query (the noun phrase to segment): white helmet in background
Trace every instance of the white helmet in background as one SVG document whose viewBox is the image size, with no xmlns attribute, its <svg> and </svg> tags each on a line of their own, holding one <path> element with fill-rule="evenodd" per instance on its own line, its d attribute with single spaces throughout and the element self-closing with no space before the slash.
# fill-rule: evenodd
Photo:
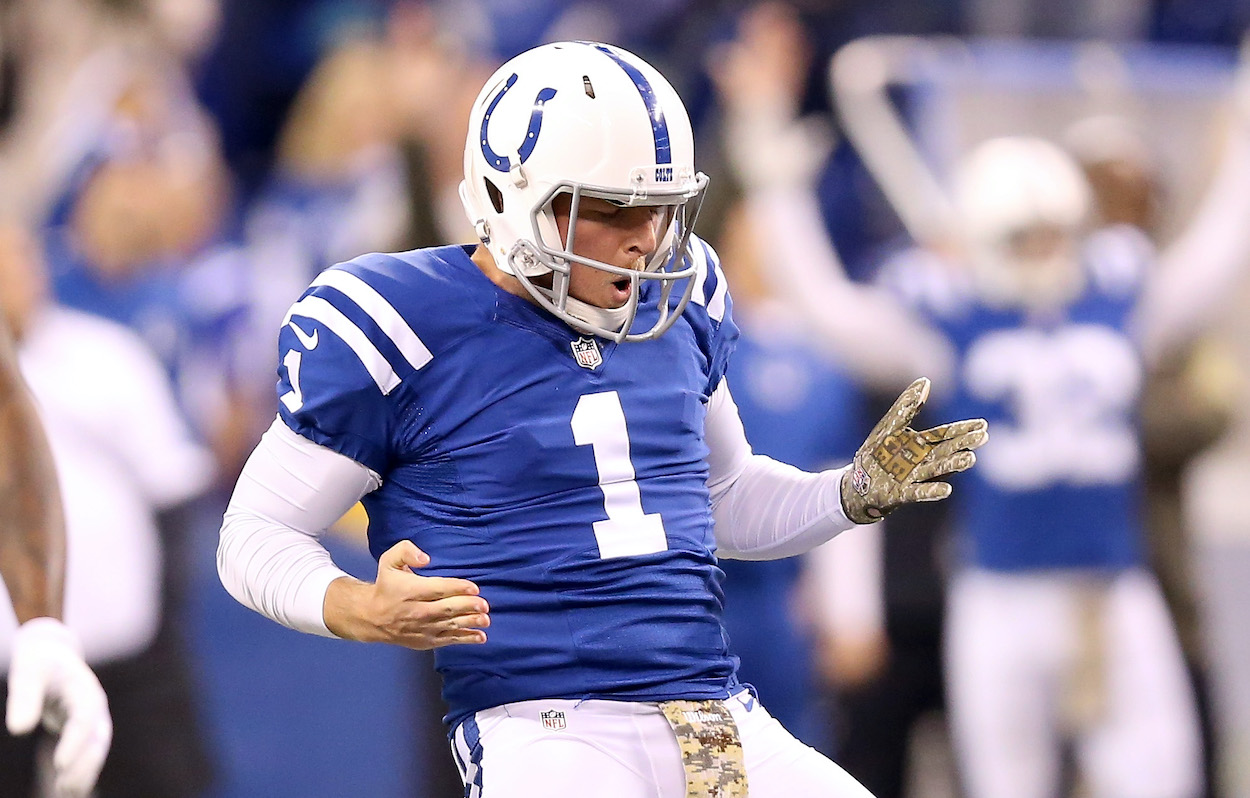
<svg viewBox="0 0 1250 798">
<path fill-rule="evenodd" d="M 975 285 L 983 298 L 996 305 L 1052 308 L 1063 304 L 1079 295 L 1084 281 L 1080 259 L 1080 238 L 1090 207 L 1090 190 L 1079 166 L 1065 151 L 1043 139 L 1026 137 L 1006 137 L 987 140 L 973 149 L 956 167 L 953 192 L 961 231 L 971 261 Z"/>
<path fill-rule="evenodd" d="M 511 59 L 492 75 L 476 99 L 471 112 L 460 195 L 469 218 L 500 269 L 517 277 L 536 302 L 576 329 L 618 341 L 654 339 L 667 330 L 684 309 L 693 289 L 694 261 L 685 250 L 708 177 L 695 171 L 692 129 L 683 104 L 670 83 L 646 62 L 620 48 L 592 42 L 564 42 L 540 46 Z M 578 204 L 583 196 L 604 199 L 624 207 L 661 206 L 665 213 L 657 250 L 641 272 L 573 254 Z M 572 261 L 631 279 L 630 299 L 619 309 L 598 308 L 568 296 L 569 272 Z M 630 334 L 644 283 L 660 283 L 659 317 L 648 330 Z M 559 194 L 572 195 L 567 244 L 560 239 L 551 203 Z M 550 273 L 551 287 L 534 283 Z"/>
</svg>

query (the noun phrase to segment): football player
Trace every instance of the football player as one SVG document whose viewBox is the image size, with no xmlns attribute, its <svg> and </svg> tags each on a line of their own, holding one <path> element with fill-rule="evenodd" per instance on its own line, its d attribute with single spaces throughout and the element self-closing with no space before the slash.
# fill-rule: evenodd
<svg viewBox="0 0 1250 798">
<path fill-rule="evenodd" d="M 64 591 L 65 531 L 55 472 L 34 408 L 18 369 L 17 358 L 4 317 L 0 312 L 0 569 L 19 627 L 12 643 L 12 654 L 8 666 L 6 725 L 12 735 L 26 735 L 40 726 L 59 736 L 52 758 L 54 795 L 75 797 L 89 795 L 107 755 L 113 731 L 104 690 L 84 660 L 78 636 L 60 621 Z"/>
<path fill-rule="evenodd" d="M 886 293 L 871 290 L 874 320 L 930 350 L 946 349 L 949 412 L 982 414 L 997 430 L 962 492 L 958 506 L 960 568 L 951 580 L 947 633 L 948 678 L 955 737 L 966 786 L 974 798 L 1007 794 L 1045 797 L 1059 788 L 1063 740 L 1071 740 L 1082 777 L 1093 795 L 1187 798 L 1199 790 L 1201 751 L 1193 699 L 1176 636 L 1156 580 L 1145 566 L 1140 497 L 1141 442 L 1136 413 L 1145 369 L 1198 326 L 1195 319 L 1236 273 L 1236 248 L 1182 261 L 1171 251 L 1159 267 L 1142 231 L 1120 225 L 1089 229 L 1090 189 L 1072 156 L 1042 138 L 1006 137 L 982 142 L 956 166 L 952 191 L 959 229 L 943 249 L 917 250 L 887 265 L 882 278 L 909 301 L 887 309 Z M 777 233 L 777 270 L 790 298 L 815 310 L 847 302 L 863 289 L 809 266 L 835 264 L 825 233 L 810 221 L 814 201 L 806 187 L 775 188 L 754 209 Z M 1243 141 L 1228 175 L 1220 176 L 1207 208 L 1244 209 L 1245 202 L 1229 202 L 1229 184 L 1247 179 Z M 908 355 L 873 346 L 868 356 L 901 362 Z M 1201 216 L 1194 230 L 1207 234 L 1215 221 Z M 794 264 L 794 252 L 818 253 L 804 264 Z"/>
<path fill-rule="evenodd" d="M 844 771 L 788 734 L 738 681 L 721 618 L 719 557 L 766 560 L 800 553 L 857 524 L 873 522 L 904 502 L 940 500 L 951 493 L 942 476 L 971 467 L 986 424 L 975 419 L 916 432 L 908 426 L 929 393 L 928 379 L 917 379 L 870 434 L 850 468 L 811 474 L 751 453 L 724 375 L 737 337 L 730 297 L 714 251 L 690 231 L 708 178 L 695 169 L 690 121 L 675 90 L 652 66 L 616 47 L 589 42 L 545 44 L 508 61 L 488 80 L 471 110 L 461 197 L 481 243 L 359 257 L 324 271 L 290 311 L 280 334 L 279 416 L 252 453 L 225 514 L 218 553 L 221 581 L 240 602 L 291 628 L 322 635 L 436 650 L 456 758 L 470 796 L 585 794 L 615 797 L 867 795 Z M 357 581 L 337 568 L 318 540 L 323 531 L 358 499 L 368 511 L 370 549 L 380 562 L 376 582 Z"/>
<path fill-rule="evenodd" d="M 987 141 L 969 154 L 956 173 L 955 201 L 966 232 L 975 298 L 954 313 L 930 314 L 955 347 L 961 371 L 952 403 L 978 407 L 1003 421 L 1008 433 L 967 486 L 964 551 L 968 566 L 952 581 L 947 636 L 948 678 L 954 729 L 970 793 L 987 797 L 1010 785 L 1015 794 L 1047 795 L 1059 778 L 1060 739 L 1070 738 L 1091 794 L 1175 798 L 1197 795 L 1201 759 L 1195 709 L 1177 638 L 1157 583 L 1145 566 L 1139 489 L 1141 445 L 1135 414 L 1144 376 L 1144 360 L 1131 322 L 1152 258 L 1144 237 L 1113 229 L 1086 237 L 1090 197 L 1084 177 L 1070 156 L 1042 139 L 1012 138 Z"/>
</svg>

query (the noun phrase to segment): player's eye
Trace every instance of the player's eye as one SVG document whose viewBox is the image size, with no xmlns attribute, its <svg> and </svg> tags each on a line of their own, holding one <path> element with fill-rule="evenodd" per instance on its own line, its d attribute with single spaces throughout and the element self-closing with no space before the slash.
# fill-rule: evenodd
<svg viewBox="0 0 1250 798">
<path fill-rule="evenodd" d="M 583 208 L 579 215 L 591 219 L 605 221 L 619 218 L 622 208 L 606 204 L 606 205 Z"/>
</svg>

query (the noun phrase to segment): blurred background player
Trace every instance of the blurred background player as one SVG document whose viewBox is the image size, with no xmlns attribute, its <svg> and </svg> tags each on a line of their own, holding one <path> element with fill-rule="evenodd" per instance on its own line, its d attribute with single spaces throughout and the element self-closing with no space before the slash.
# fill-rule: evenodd
<svg viewBox="0 0 1250 798">
<path fill-rule="evenodd" d="M 772 714 L 796 736 L 833 757 L 845 767 L 841 730 L 834 730 L 833 714 L 819 687 L 828 675 L 844 683 L 862 680 L 879 665 L 881 627 L 878 556 L 883 524 L 841 537 L 804 557 L 761 562 L 721 561 L 726 575 L 725 623 L 740 663 L 740 678 L 754 686 Z M 735 398 L 747 438 L 755 451 L 809 470 L 845 465 L 858 445 L 855 432 L 867 418 L 859 385 L 802 322 L 794 317 L 768 280 L 768 229 L 756 224 L 742 201 L 739 180 L 727 168 L 699 219 L 704 235 L 719 242 L 722 266 L 733 289 L 735 316 L 741 334 L 733 360 Z M 743 15 L 732 38 L 715 53 L 713 78 L 756 102 L 797 94 L 806 81 L 812 53 L 796 17 L 770 4 Z"/>
<path fill-rule="evenodd" d="M 1217 794 L 1216 765 L 1218 742 L 1212 724 L 1206 621 L 1198 586 L 1198 542 L 1184 502 L 1184 477 L 1190 466 L 1228 432 L 1236 401 L 1231 353 L 1207 330 L 1165 355 L 1145 376 L 1140 407 L 1143 459 L 1143 496 L 1149 566 L 1158 578 L 1175 624 L 1195 691 L 1203 733 L 1205 795 Z M 1156 249 L 1164 244 L 1160 217 L 1166 192 L 1157 157 L 1135 126 L 1120 116 L 1102 115 L 1079 121 L 1064 133 L 1063 142 L 1081 166 L 1091 188 L 1092 203 L 1090 225 L 1096 228 L 1124 227 L 1142 232 Z"/>
<path fill-rule="evenodd" d="M 190 675 L 178 621 L 167 609 L 164 537 L 176 535 L 182 508 L 207 488 L 212 478 L 212 456 L 193 441 L 177 409 L 165 373 L 153 355 L 132 333 L 110 322 L 52 305 L 38 245 L 22 226 L 7 222 L 0 230 L 0 304 L 5 324 L 15 331 L 22 370 L 39 404 L 63 493 L 68 551 L 65 579 L 65 619 L 100 678 L 113 715 L 113 745 L 95 790 L 97 796 L 197 796 L 207 787 L 211 773 L 191 695 Z M 0 794 L 24 798 L 34 790 L 34 744 L 11 737 L 0 742 L 0 762 L 5 773 Z M 0 618 L 0 652 L 15 650 L 22 638 L 10 618 Z"/>
<path fill-rule="evenodd" d="M 89 795 L 109 751 L 112 729 L 105 692 L 83 659 L 82 644 L 75 632 L 62 622 L 66 539 L 56 472 L 36 413 L 19 370 L 7 319 L 0 315 L 0 509 L 0 574 L 8 594 L 16 631 L 7 635 L 6 734 L 29 735 L 39 726 L 60 737 L 51 756 L 53 771 L 48 787 L 54 794 L 82 798 Z M 28 796 L 16 784 L 31 783 L 35 775 L 34 741 L 25 746 L 29 755 L 21 762 L 5 759 L 5 794 Z M 0 225 L 0 262 L 13 245 L 5 225 Z"/>
<path fill-rule="evenodd" d="M 1096 238 L 1079 243 L 1089 209 L 1088 189 L 1074 162 L 1057 148 L 1040 140 L 999 138 L 978 146 L 956 174 L 955 203 L 972 247 L 969 280 L 975 299 L 938 318 L 959 353 L 961 380 L 954 403 L 982 406 L 1009 425 L 993 474 L 971 486 L 960 556 L 970 565 L 952 578 L 947 650 L 952 717 L 966 785 L 972 796 L 998 795 L 1009 783 L 1023 795 L 1052 795 L 1060 781 L 1061 740 L 1071 739 L 1083 782 L 1093 795 L 1194 796 L 1201 788 L 1201 751 L 1196 717 L 1179 647 L 1157 583 L 1145 568 L 1145 541 L 1140 494 L 1141 451 L 1134 414 L 1143 378 L 1130 325 L 1140 287 L 1148 276 L 1150 248 Z M 1055 425 L 1062 419 L 1078 427 L 1070 438 Z"/>
<path fill-rule="evenodd" d="M 1136 228 L 1103 228 L 1084 239 L 1090 189 L 1070 157 L 1039 139 L 998 139 L 981 144 L 955 172 L 953 238 L 932 242 L 930 251 L 892 267 L 886 277 L 942 329 L 956 368 L 956 406 L 998 419 L 1009 435 L 990 446 L 995 465 L 972 476 L 968 493 L 959 504 L 963 568 L 953 579 L 947 651 L 956 733 L 967 788 L 974 795 L 1000 795 L 1004 789 L 1047 795 L 1059 784 L 1063 735 L 1076 733 L 1075 754 L 1088 788 L 1099 794 L 1190 795 L 1200 790 L 1200 749 L 1186 675 L 1157 586 L 1145 570 L 1138 476 L 1141 456 L 1134 415 L 1141 378 L 1138 351 L 1152 364 L 1186 337 L 1239 267 L 1238 248 L 1225 246 L 1201 261 L 1183 255 L 1186 243 L 1211 236 L 1211 207 L 1222 206 L 1223 241 L 1227 241 L 1229 188 L 1244 180 L 1240 128 L 1233 131 L 1227 163 L 1195 221 L 1155 270 L 1149 243 Z M 817 325 L 823 309 L 867 293 L 810 267 L 814 260 L 831 274 L 838 264 L 823 237 L 807 204 L 780 190 L 756 207 L 781 231 L 777 272 Z M 1043 646 L 1053 661 L 1027 649 L 1042 637 L 1014 638 L 1022 612 L 1050 613 L 1055 637 Z M 911 340 L 934 340 L 934 333 L 906 315 L 882 309 L 873 322 Z M 1083 533 L 1068 519 L 1052 530 L 1048 519 L 1093 518 L 1108 514 Z M 791 268 L 803 250 L 820 253 L 802 269 Z M 891 358 L 890 351 L 873 348 L 876 357 Z M 1154 652 L 1140 668 L 1142 650 Z"/>
<path fill-rule="evenodd" d="M 840 414 L 866 413 L 870 406 L 884 402 L 909 369 L 941 360 L 921 350 L 914 364 L 896 365 L 897 358 L 877 359 L 863 336 L 892 336 L 875 324 L 875 302 L 856 297 L 845 303 L 830 297 L 819 328 L 797 315 L 773 278 L 771 224 L 756 213 L 759 197 L 770 195 L 773 186 L 815 185 L 833 133 L 817 113 L 807 112 L 795 126 L 787 121 L 804 110 L 805 87 L 812 79 L 802 55 L 812 51 L 811 31 L 795 9 L 782 3 L 759 3 L 741 14 L 734 38 L 717 50 L 710 69 L 717 91 L 728 169 L 742 197 L 722 225 L 708 233 L 721 244 L 727 271 L 734 283 L 746 345 L 734 366 L 744 424 L 752 444 L 812 454 L 814 447 L 826 446 L 823 457 L 838 457 L 839 444 L 823 421 Z M 815 644 L 805 651 L 806 660 L 787 667 L 816 675 L 809 683 L 825 700 L 804 702 L 807 724 L 819 717 L 818 733 L 829 736 L 837 761 L 879 798 L 899 798 L 909 789 L 935 794 L 950 781 L 928 751 L 940 751 L 945 717 L 940 645 L 944 586 L 940 575 L 945 507 L 902 508 L 881 525 L 822 547 L 810 556 L 804 593 L 806 614 L 815 618 Z M 806 404 L 794 409 L 791 426 L 779 425 L 778 396 L 786 398 L 796 385 L 810 389 Z M 732 571 L 726 587 L 730 622 L 736 612 L 760 615 L 733 602 L 737 595 Z M 925 342 L 890 338 L 899 346 L 925 348 Z M 754 678 L 745 657 L 743 678 Z M 735 567 L 749 573 L 753 563 Z"/>
<path fill-rule="evenodd" d="M 725 575 L 725 624 L 740 665 L 740 677 L 754 687 L 773 715 L 798 738 L 837 759 L 831 709 L 818 699 L 824 653 L 830 656 L 839 681 L 858 681 L 848 650 L 858 641 L 875 639 L 882 633 L 878 601 L 872 600 L 879 588 L 879 525 L 853 536 L 842 536 L 803 557 L 754 562 L 720 561 Z M 848 464 L 857 447 L 854 430 L 863 426 L 864 407 L 855 383 L 812 342 L 805 326 L 793 319 L 763 277 L 759 232 L 740 206 L 731 208 L 719 236 L 726 279 L 733 283 L 736 320 L 742 333 L 734 356 L 735 399 L 747 438 L 755 452 L 813 471 Z M 841 645 L 848 656 L 837 658 L 834 648 Z"/>
</svg>

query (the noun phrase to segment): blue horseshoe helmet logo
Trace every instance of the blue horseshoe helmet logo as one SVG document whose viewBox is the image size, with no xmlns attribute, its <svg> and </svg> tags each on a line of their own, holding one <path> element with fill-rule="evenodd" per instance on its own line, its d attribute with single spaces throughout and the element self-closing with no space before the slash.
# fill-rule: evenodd
<svg viewBox="0 0 1250 798">
<path fill-rule="evenodd" d="M 507 81 L 503 88 L 490 103 L 481 124 L 480 135 L 481 148 L 487 163 L 500 172 L 508 172 L 512 165 L 509 157 L 499 155 L 490 148 L 488 141 L 488 126 L 495 108 L 503 97 L 516 82 L 519 77 L 515 72 Z M 554 97 L 557 92 L 552 88 L 542 88 L 536 96 L 528 127 L 523 141 L 517 151 L 520 163 L 524 163 L 533 151 L 541 129 L 544 103 Z"/>
</svg>

